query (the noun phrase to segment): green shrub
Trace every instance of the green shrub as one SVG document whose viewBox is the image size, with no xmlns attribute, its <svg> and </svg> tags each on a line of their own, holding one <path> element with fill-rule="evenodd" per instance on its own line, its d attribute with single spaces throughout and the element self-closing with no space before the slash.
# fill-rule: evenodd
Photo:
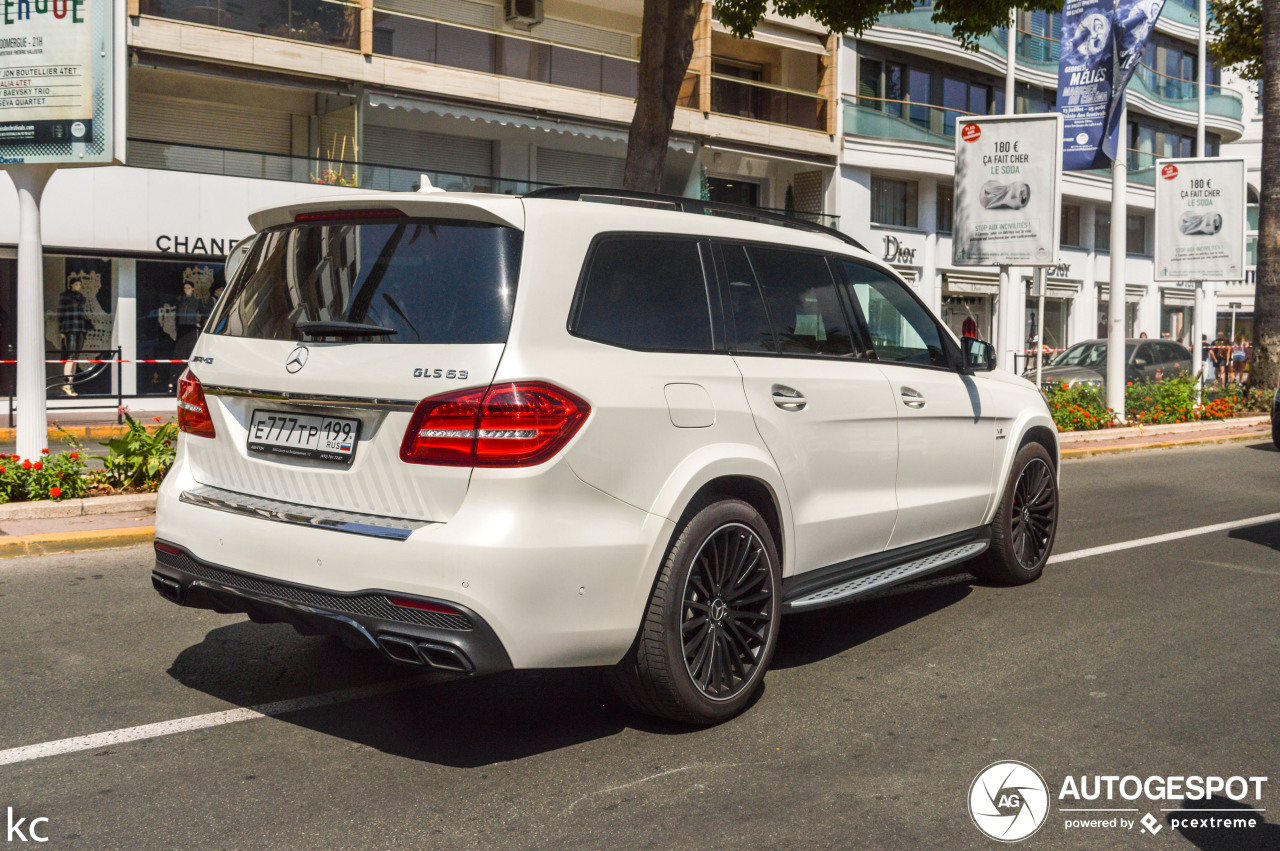
<svg viewBox="0 0 1280 851">
<path fill-rule="evenodd" d="M 1154 382 L 1130 384 L 1126 387 L 1126 418 L 1134 424 L 1152 424 L 1177 423 L 1199 418 L 1195 413 L 1196 380 L 1190 377 L 1175 376 Z"/>
<path fill-rule="evenodd" d="M 103 442 L 110 451 L 108 456 L 95 456 L 103 462 L 102 479 L 114 488 L 153 491 L 157 489 L 162 479 L 174 462 L 177 427 L 175 423 L 166 423 L 151 433 L 130 415 L 125 413 L 128 430 L 124 436 Z"/>
<path fill-rule="evenodd" d="M 1086 384 L 1078 384 L 1073 386 L 1062 385 L 1054 389 L 1045 391 L 1051 414 L 1059 431 L 1081 431 L 1102 429 L 1111 425 L 1114 419 L 1113 415 L 1106 406 L 1101 388 L 1096 385 Z"/>
<path fill-rule="evenodd" d="M 74 451 L 49 455 L 46 449 L 41 459 L 34 461 L 21 459 L 16 455 L 0 456 L 0 501 L 5 503 L 25 499 L 40 500 L 49 499 L 60 500 L 84 497 L 89 483 L 86 478 L 84 460 L 78 452 Z"/>
</svg>

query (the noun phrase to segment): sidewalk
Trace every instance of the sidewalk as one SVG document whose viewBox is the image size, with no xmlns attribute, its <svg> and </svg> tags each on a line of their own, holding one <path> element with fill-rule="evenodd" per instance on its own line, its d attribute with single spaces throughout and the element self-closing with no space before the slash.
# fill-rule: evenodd
<svg viewBox="0 0 1280 851">
<path fill-rule="evenodd" d="M 1066 432 L 1059 435 L 1062 457 L 1067 458 L 1144 449 L 1162 448 L 1204 443 L 1217 443 L 1246 439 L 1269 440 L 1271 435 L 1270 416 L 1266 414 L 1232 418 L 1227 420 L 1127 427 L 1081 432 Z"/>
</svg>

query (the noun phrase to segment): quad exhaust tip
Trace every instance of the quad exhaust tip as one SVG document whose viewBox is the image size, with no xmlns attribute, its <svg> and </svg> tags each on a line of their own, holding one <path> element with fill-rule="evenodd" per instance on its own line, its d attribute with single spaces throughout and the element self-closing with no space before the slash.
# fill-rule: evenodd
<svg viewBox="0 0 1280 851">
<path fill-rule="evenodd" d="M 443 644 L 415 640 L 399 636 L 384 634 L 378 637 L 378 644 L 389 657 L 398 662 L 411 665 L 458 673 L 471 673 L 475 668 L 466 655 L 458 648 Z"/>
</svg>

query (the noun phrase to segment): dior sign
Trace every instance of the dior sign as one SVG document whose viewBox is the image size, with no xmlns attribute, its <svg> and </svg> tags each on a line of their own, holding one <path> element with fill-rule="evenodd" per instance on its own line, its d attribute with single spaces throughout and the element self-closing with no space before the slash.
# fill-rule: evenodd
<svg viewBox="0 0 1280 851">
<path fill-rule="evenodd" d="M 888 262 L 910 265 L 914 264 L 916 250 L 901 243 L 894 235 L 884 235 L 884 246 L 883 259 Z"/>
</svg>

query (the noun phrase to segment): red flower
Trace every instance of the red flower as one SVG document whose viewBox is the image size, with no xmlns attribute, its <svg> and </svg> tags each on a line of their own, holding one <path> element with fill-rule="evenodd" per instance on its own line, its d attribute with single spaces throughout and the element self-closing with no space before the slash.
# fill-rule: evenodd
<svg viewBox="0 0 1280 851">
<path fill-rule="evenodd" d="M 33 469 L 37 471 L 41 470 L 43 467 L 43 462 L 38 461 L 33 465 Z"/>
<path fill-rule="evenodd" d="M 155 422 L 161 422 L 163 418 L 159 416 L 153 418 L 154 423 Z"/>
<path fill-rule="evenodd" d="M 18 461 L 20 456 L 16 454 L 12 454 L 14 455 L 8 456 L 14 461 Z"/>
<path fill-rule="evenodd" d="M 44 448 L 40 451 L 42 455 L 48 455 L 50 451 L 48 448 Z"/>
<path fill-rule="evenodd" d="M 59 497 L 62 492 L 61 488 L 55 486 L 51 487 L 49 492 L 51 497 L 55 499 Z"/>
<path fill-rule="evenodd" d="M 32 463 L 28 460 L 23 460 L 22 465 L 23 469 L 28 470 L 32 469 Z"/>
<path fill-rule="evenodd" d="M 74 460 L 78 460 L 79 459 L 79 455 L 75 452 L 71 452 L 70 454 L 69 452 L 69 457 Z"/>
<path fill-rule="evenodd" d="M 2 466 L 0 466 L 0 475 L 1 475 L 5 474 L 6 470 L 6 468 Z"/>
</svg>

